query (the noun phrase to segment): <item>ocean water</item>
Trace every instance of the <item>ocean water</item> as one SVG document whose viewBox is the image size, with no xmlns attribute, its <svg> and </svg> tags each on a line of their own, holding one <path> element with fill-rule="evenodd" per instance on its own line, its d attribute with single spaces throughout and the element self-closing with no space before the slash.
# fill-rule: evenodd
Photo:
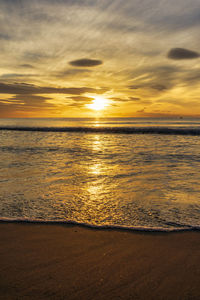
<svg viewBox="0 0 200 300">
<path fill-rule="evenodd" d="M 165 231 L 199 229 L 200 223 L 200 119 L 116 119 L 0 119 L 0 220 L 7 220 L 78 223 L 98 227 L 120 227 L 142 230 L 161 230 Z"/>
</svg>

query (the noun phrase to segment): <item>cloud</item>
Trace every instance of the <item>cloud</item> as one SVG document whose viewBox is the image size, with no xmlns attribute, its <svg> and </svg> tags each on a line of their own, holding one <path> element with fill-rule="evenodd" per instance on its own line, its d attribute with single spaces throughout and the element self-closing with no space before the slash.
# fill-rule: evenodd
<svg viewBox="0 0 200 300">
<path fill-rule="evenodd" d="M 34 103 L 44 101 L 32 97 L 38 95 L 54 98 L 45 102 L 48 108 L 49 102 L 57 103 L 58 110 L 64 111 L 68 104 L 75 106 L 82 105 L 91 100 L 81 97 L 81 95 L 90 97 L 98 93 L 103 94 L 103 89 L 97 87 L 109 86 L 110 93 L 106 93 L 107 97 L 118 96 L 110 102 L 122 107 L 122 115 L 131 105 L 142 108 L 144 99 L 150 99 L 154 104 L 161 97 L 170 97 L 180 94 L 181 99 L 190 99 L 199 98 L 199 90 L 198 85 L 200 76 L 198 65 L 200 61 L 178 56 L 167 58 L 167 52 L 173 48 L 177 47 L 195 50 L 198 58 L 200 53 L 200 45 L 198 25 L 200 24 L 199 11 L 199 0 L 186 0 L 168 1 L 146 0 L 125 1 L 91 0 L 84 1 L 80 0 L 0 0 L 0 10 L 3 17 L 0 21 L 1 30 L 0 34 L 1 48 L 0 55 L 3 78 L 0 78 L 0 97 L 7 98 L 17 95 L 22 99 L 18 104 L 25 102 L 24 110 L 30 96 Z M 21 73 L 37 73 L 35 77 L 22 77 Z M 66 112 L 66 116 L 71 116 L 70 108 Z M 34 83 L 34 85 L 27 85 L 21 82 Z M 112 110 L 108 109 L 108 113 L 113 114 Z M 181 59 L 177 65 L 176 59 Z M 190 63 L 190 69 L 186 63 Z"/>
<path fill-rule="evenodd" d="M 103 64 L 104 63 L 100 60 L 90 59 L 86 59 L 86 58 L 84 59 L 80 59 L 72 61 L 69 62 L 70 65 L 78 67 L 91 67 Z"/>
<path fill-rule="evenodd" d="M 37 75 L 35 74 L 27 74 L 13 73 L 4 73 L 6 74 L 2 74 L 0 77 L 3 78 L 11 78 L 26 77 L 32 77 Z"/>
<path fill-rule="evenodd" d="M 52 58 L 52 57 L 43 51 L 44 52 L 34 50 L 32 51 L 25 51 L 22 56 L 22 59 L 27 60 L 33 62 L 38 62 L 45 59 Z"/>
<path fill-rule="evenodd" d="M 83 74 L 91 72 L 91 70 L 85 69 L 69 69 L 62 71 L 58 73 L 57 72 L 55 76 L 58 77 L 64 78 L 69 77 L 76 76 L 80 74 Z"/>
<path fill-rule="evenodd" d="M 130 89 L 134 89 L 135 90 L 140 88 L 140 86 L 138 85 L 131 85 L 127 87 Z"/>
<path fill-rule="evenodd" d="M 200 70 L 198 69 L 194 70 L 189 70 L 189 71 L 184 73 L 182 78 L 183 82 L 184 82 L 190 85 L 193 84 L 198 84 L 199 86 L 200 74 Z"/>
<path fill-rule="evenodd" d="M 127 87 L 130 89 L 136 90 L 139 89 L 151 89 L 161 92 L 163 92 L 169 89 L 173 86 L 172 84 L 167 86 L 165 84 L 159 83 L 155 83 L 155 81 L 159 80 L 156 78 L 155 80 L 154 77 L 151 83 L 151 81 L 148 83 L 145 82 L 140 84 L 140 85 L 135 86 L 133 85 Z M 166 75 L 166 80 L 168 79 Z"/>
<path fill-rule="evenodd" d="M 131 97 L 130 96 L 129 101 L 140 101 L 140 98 L 138 97 Z"/>
<path fill-rule="evenodd" d="M 127 97 L 122 98 L 116 97 L 114 97 L 109 99 L 119 102 L 125 102 L 132 101 L 132 102 L 136 101 L 140 101 L 140 98 L 138 97 L 131 97 L 127 98 Z"/>
<path fill-rule="evenodd" d="M 188 71 L 184 66 L 168 65 L 152 65 L 154 66 L 141 67 L 139 71 L 135 74 L 131 73 L 133 77 L 133 81 L 131 85 L 127 86 L 130 90 L 135 90 L 135 93 L 137 93 L 137 96 L 141 96 L 141 94 L 147 93 L 147 92 L 152 95 L 152 93 L 155 94 L 165 93 L 170 90 L 175 86 L 179 84 L 184 73 Z"/>
<path fill-rule="evenodd" d="M 27 94 L 23 94 L 21 95 L 17 95 L 10 97 L 12 98 L 4 99 L 0 99 L 0 117 L 5 117 L 3 116 L 8 115 L 11 117 L 15 117 L 19 112 L 19 116 L 22 113 L 26 114 L 32 112 L 50 111 L 54 111 L 56 107 L 56 104 L 52 103 L 46 102 L 46 100 L 51 100 L 51 98 L 40 96 Z"/>
<path fill-rule="evenodd" d="M 138 110 L 137 113 L 143 113 L 144 112 L 146 108 L 145 108 Z"/>
<path fill-rule="evenodd" d="M 21 102 L 27 106 L 35 106 L 39 107 L 44 106 L 50 106 L 55 104 L 46 104 L 46 100 L 51 100 L 52 98 L 42 96 L 34 95 L 24 94 L 22 95 L 16 95 L 7 100 L 9 101 L 16 102 L 20 103 Z"/>
<path fill-rule="evenodd" d="M 200 57 L 200 54 L 197 52 L 182 48 L 173 48 L 168 52 L 167 56 L 168 58 L 176 60 L 189 59 L 194 59 Z"/>
<path fill-rule="evenodd" d="M 20 64 L 19 67 L 26 68 L 34 68 L 34 66 L 30 64 Z"/>
<path fill-rule="evenodd" d="M 42 96 L 34 95 L 24 94 L 22 95 L 17 95 L 10 97 L 12 98 L 4 99 L 0 99 L 0 102 L 6 104 L 19 105 L 17 104 L 28 106 L 35 106 L 39 107 L 43 106 L 47 106 L 56 105 L 51 103 L 46 103 L 46 100 L 51 100 L 52 98 Z"/>
<path fill-rule="evenodd" d="M 23 83 L 15 84 L 10 84 L 0 83 L 0 94 L 20 94 L 20 95 L 24 94 L 28 95 L 41 94 L 63 94 L 80 95 L 86 93 L 103 93 L 105 89 L 99 89 L 84 87 L 70 87 L 66 88 L 62 87 L 42 87 L 30 84 Z"/>
<path fill-rule="evenodd" d="M 157 83 L 159 84 L 155 84 L 151 86 L 151 88 L 159 91 L 163 91 L 168 89 L 165 85 L 161 84 Z"/>
<path fill-rule="evenodd" d="M 0 40 L 9 40 L 12 38 L 7 34 L 0 33 Z"/>
<path fill-rule="evenodd" d="M 93 100 L 94 100 L 94 98 L 82 96 L 74 96 L 72 97 L 67 97 L 67 99 L 70 99 L 75 101 L 76 102 L 80 102 L 84 101 L 86 104 L 86 102 L 89 103 Z"/>
<path fill-rule="evenodd" d="M 85 107 L 86 104 L 90 104 L 94 98 L 82 96 L 75 96 L 71 97 L 67 97 L 67 100 L 73 100 L 69 102 L 66 104 L 69 106 L 78 108 Z"/>
<path fill-rule="evenodd" d="M 124 96 L 126 97 L 113 97 L 108 99 L 112 101 L 109 105 L 112 106 L 119 107 L 123 104 L 146 104 L 146 101 L 143 101 L 141 98 L 137 97 L 128 97 Z M 149 100 L 148 103 L 149 105 Z"/>
</svg>

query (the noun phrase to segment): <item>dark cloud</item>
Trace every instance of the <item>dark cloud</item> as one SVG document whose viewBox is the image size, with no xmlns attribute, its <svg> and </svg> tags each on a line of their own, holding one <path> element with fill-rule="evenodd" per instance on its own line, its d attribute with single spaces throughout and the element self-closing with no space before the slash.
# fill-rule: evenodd
<svg viewBox="0 0 200 300">
<path fill-rule="evenodd" d="M 199 84 L 200 78 L 200 70 L 198 69 L 194 70 L 189 70 L 189 71 L 184 73 L 182 78 L 183 82 L 184 82 L 190 85 L 193 84 Z"/>
<path fill-rule="evenodd" d="M 162 66 L 158 66 L 146 68 L 146 71 L 154 73 L 157 72 L 158 74 L 165 75 L 173 74 L 178 72 L 182 70 L 181 67 L 170 65 L 160 65 Z"/>
<path fill-rule="evenodd" d="M 139 113 L 143 113 L 144 112 L 146 108 L 144 108 L 137 111 Z"/>
<path fill-rule="evenodd" d="M 0 33 L 0 40 L 10 40 L 11 38 L 12 37 L 7 34 Z"/>
<path fill-rule="evenodd" d="M 23 83 L 10 84 L 0 83 L 0 94 L 20 94 L 20 95 L 24 94 L 28 95 L 41 94 L 63 94 L 80 95 L 86 93 L 95 93 L 99 94 L 103 93 L 106 89 L 97 89 L 85 87 L 71 87 L 67 88 L 57 87 L 42 87 L 34 85 Z"/>
<path fill-rule="evenodd" d="M 30 64 L 20 64 L 19 67 L 26 68 L 34 68 L 34 66 Z"/>
<path fill-rule="evenodd" d="M 90 59 L 86 59 L 86 58 L 84 59 L 80 59 L 72 61 L 69 62 L 70 65 L 78 67 L 91 67 L 103 64 L 104 63 L 100 60 Z"/>
<path fill-rule="evenodd" d="M 95 90 L 96 95 L 97 94 L 102 94 L 110 90 L 111 89 L 106 87 L 102 87 Z"/>
<path fill-rule="evenodd" d="M 130 74 L 133 76 L 133 84 L 129 85 L 128 88 L 132 90 L 138 90 L 139 93 L 143 91 L 144 90 L 150 90 L 150 92 L 159 93 L 164 93 L 168 90 L 172 89 L 175 86 L 181 82 L 181 78 L 183 74 L 188 70 L 183 67 L 184 66 L 168 65 L 158 65 L 160 66 L 155 65 L 155 66 L 148 67 L 144 67 L 139 70 L 139 72 Z M 136 78 L 139 77 L 139 79 Z"/>
<path fill-rule="evenodd" d="M 23 94 L 21 95 L 16 95 L 10 98 L 6 99 L 0 99 L 0 117 L 4 117 L 6 115 L 5 114 L 10 116 L 11 117 L 16 116 L 19 112 L 19 116 L 22 113 L 27 113 L 31 112 L 44 110 L 45 111 L 51 111 L 55 110 L 56 105 L 55 104 L 46 102 L 46 100 L 50 100 L 51 98 L 40 96 L 27 94 Z"/>
<path fill-rule="evenodd" d="M 129 97 L 129 101 L 140 101 L 140 98 L 138 97 Z"/>
<path fill-rule="evenodd" d="M 197 52 L 182 48 L 173 48 L 168 52 L 167 56 L 168 58 L 176 60 L 189 59 L 194 59 L 200 57 L 200 54 Z"/>
<path fill-rule="evenodd" d="M 85 104 L 83 103 L 79 103 L 73 102 L 66 105 L 73 108 L 80 108 L 85 107 Z"/>
<path fill-rule="evenodd" d="M 126 98 L 112 97 L 113 98 L 108 98 L 110 99 L 117 102 L 123 102 L 128 100 Z"/>
<path fill-rule="evenodd" d="M 40 107 L 43 106 L 47 106 L 52 105 L 48 103 L 47 105 L 46 100 L 51 100 L 52 98 L 41 96 L 25 94 L 22 95 L 17 95 L 10 97 L 12 98 L 5 99 L 1 99 L 0 102 L 4 103 L 13 104 L 22 104 L 28 106 L 36 106 Z"/>
<path fill-rule="evenodd" d="M 129 89 L 152 89 L 160 92 L 165 91 L 172 87 L 172 84 L 170 87 L 170 85 L 168 86 L 164 84 L 160 83 L 149 82 L 151 83 L 146 84 L 148 83 L 141 83 L 140 85 L 136 86 L 132 85 L 134 86 L 129 86 Z M 167 80 L 167 77 L 166 78 Z"/>
<path fill-rule="evenodd" d="M 127 87 L 130 89 L 135 89 L 133 90 L 138 89 L 141 87 L 138 85 L 131 85 Z"/>
<path fill-rule="evenodd" d="M 90 104 L 94 98 L 82 96 L 74 96 L 72 97 L 67 97 L 67 100 L 69 100 L 69 102 L 67 102 L 67 106 L 74 107 L 74 108 L 78 108 L 85 107 L 86 104 Z"/>
<path fill-rule="evenodd" d="M 31 106 L 48 106 L 46 103 L 46 100 L 51 100 L 52 98 L 42 96 L 32 95 L 28 95 L 25 94 L 21 95 L 16 95 L 9 99 L 7 100 L 12 101 L 22 102 L 26 105 Z"/>
<path fill-rule="evenodd" d="M 137 97 L 124 97 L 122 98 L 118 97 L 114 97 L 112 98 L 108 98 L 113 101 L 111 102 L 113 103 L 110 103 L 111 106 L 116 107 L 120 107 L 121 104 L 124 103 L 122 104 L 126 103 L 130 104 L 130 103 L 132 104 L 140 102 L 138 103 L 141 104 L 141 100 L 143 105 L 143 100 L 142 102 L 141 98 Z"/>
<path fill-rule="evenodd" d="M 3 78 L 11 78 L 26 77 L 32 77 L 37 75 L 35 74 L 27 74 L 13 73 L 4 73 L 6 74 L 2 74 L 0 77 Z"/>
<path fill-rule="evenodd" d="M 163 91 L 168 89 L 165 85 L 161 84 L 153 84 L 151 87 L 151 88 L 159 91 Z"/>
<path fill-rule="evenodd" d="M 125 98 L 127 97 L 123 98 L 116 97 L 112 98 L 109 99 L 119 102 L 135 101 L 140 101 L 140 98 L 138 97 L 133 97 Z"/>
<path fill-rule="evenodd" d="M 78 102 L 91 103 L 92 100 L 94 100 L 94 98 L 82 96 L 74 96 L 72 97 L 67 97 L 67 99 L 70 99 L 76 102 Z"/>
<path fill-rule="evenodd" d="M 145 90 L 150 90 L 150 93 L 163 94 L 172 89 L 176 86 L 182 85 L 190 87 L 193 85 L 198 85 L 200 78 L 200 68 L 189 68 L 182 64 L 178 66 L 172 63 L 168 65 L 164 65 L 148 67 L 141 68 L 138 73 L 130 73 L 133 78 L 133 84 L 126 87 L 131 90 L 135 90 L 135 93 L 141 93 Z M 148 74 L 141 78 L 140 76 L 144 74 Z M 137 81 L 137 77 L 140 77 L 138 80 Z"/>
</svg>

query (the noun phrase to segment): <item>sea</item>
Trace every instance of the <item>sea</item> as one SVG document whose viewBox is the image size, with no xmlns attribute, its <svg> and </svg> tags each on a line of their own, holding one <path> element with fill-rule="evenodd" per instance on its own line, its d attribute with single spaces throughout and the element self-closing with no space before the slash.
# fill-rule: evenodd
<svg viewBox="0 0 200 300">
<path fill-rule="evenodd" d="M 96 118 L 81 119 L 73 118 L 47 118 L 45 119 L 0 119 L 0 221 L 59 223 L 79 224 L 97 228 L 123 228 L 148 231 L 200 230 L 200 119 L 190 118 Z"/>
</svg>

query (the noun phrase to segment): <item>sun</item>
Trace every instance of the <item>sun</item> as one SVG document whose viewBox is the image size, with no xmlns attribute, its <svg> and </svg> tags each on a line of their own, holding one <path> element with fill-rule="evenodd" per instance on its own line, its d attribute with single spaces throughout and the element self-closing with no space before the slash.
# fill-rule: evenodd
<svg viewBox="0 0 200 300">
<path fill-rule="evenodd" d="M 92 103 L 87 105 L 88 108 L 92 109 L 97 111 L 102 110 L 107 106 L 108 106 L 108 100 L 104 98 L 101 96 L 95 96 L 95 97 Z"/>
</svg>

